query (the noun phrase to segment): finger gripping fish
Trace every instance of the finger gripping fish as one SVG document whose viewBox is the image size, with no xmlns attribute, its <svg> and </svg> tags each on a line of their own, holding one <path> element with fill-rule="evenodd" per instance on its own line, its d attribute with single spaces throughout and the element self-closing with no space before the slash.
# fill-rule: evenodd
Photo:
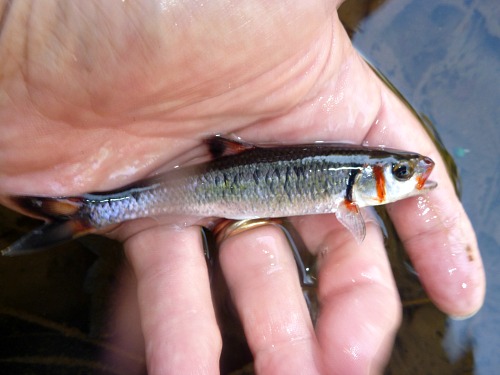
<svg viewBox="0 0 500 375">
<path fill-rule="evenodd" d="M 14 255 L 40 250 L 85 234 L 99 230 L 128 220 L 165 215 L 183 215 L 237 219 L 266 218 L 329 213 L 335 213 L 339 221 L 348 228 L 360 243 L 365 237 L 365 225 L 360 211 L 361 207 L 384 204 L 420 194 L 437 186 L 435 182 L 427 181 L 435 163 L 429 158 L 415 153 L 343 144 L 326 143 L 274 146 L 259 146 L 238 142 L 215 136 L 207 141 L 215 159 L 208 162 L 174 169 L 166 173 L 114 192 L 87 194 L 75 197 L 35 197 L 25 196 L 11 197 L 21 211 L 29 215 L 45 219 L 48 223 L 28 234 L 3 251 L 3 255 Z"/>
</svg>

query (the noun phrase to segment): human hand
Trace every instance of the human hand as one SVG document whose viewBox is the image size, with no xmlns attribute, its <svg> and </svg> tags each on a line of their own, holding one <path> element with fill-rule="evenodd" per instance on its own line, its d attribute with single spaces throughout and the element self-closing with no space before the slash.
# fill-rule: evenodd
<svg viewBox="0 0 500 375">
<path fill-rule="evenodd" d="M 471 314 L 481 306 L 484 294 L 484 275 L 474 233 L 451 184 L 436 148 L 411 114 L 378 79 L 354 51 L 337 18 L 334 3 L 299 2 L 283 4 L 254 1 L 241 6 L 233 3 L 99 2 L 38 4 L 12 3 L 3 25 L 4 48 L 0 52 L 2 70 L 0 112 L 0 194 L 65 195 L 116 188 L 147 176 L 212 133 L 235 133 L 247 141 L 304 142 L 315 140 L 337 140 L 411 150 L 431 157 L 436 163 L 432 177 L 440 186 L 425 197 L 407 199 L 387 207 L 430 298 L 444 311 L 457 317 Z M 320 317 L 313 328 L 298 284 L 295 263 L 282 234 L 273 227 L 262 227 L 230 238 L 221 245 L 220 262 L 260 373 L 361 373 L 380 371 L 385 364 L 400 317 L 400 304 L 378 227 L 368 223 L 366 239 L 360 246 L 329 214 L 293 219 L 311 252 L 320 255 L 319 280 Z M 175 228 L 144 220 L 125 224 L 115 234 L 123 242 L 137 279 L 137 300 L 150 373 L 217 373 L 221 342 L 213 308 L 198 227 Z"/>
</svg>

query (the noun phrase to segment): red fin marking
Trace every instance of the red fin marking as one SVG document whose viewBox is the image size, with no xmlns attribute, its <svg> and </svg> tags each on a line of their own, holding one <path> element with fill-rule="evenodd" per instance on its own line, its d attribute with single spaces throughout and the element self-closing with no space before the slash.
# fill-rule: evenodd
<svg viewBox="0 0 500 375">
<path fill-rule="evenodd" d="M 385 182 L 385 178 L 383 172 L 383 167 L 377 165 L 373 167 L 373 170 L 376 182 L 377 197 L 380 203 L 384 203 L 386 196 Z"/>
<path fill-rule="evenodd" d="M 356 203 L 349 200 L 350 199 L 345 199 L 343 203 L 344 204 L 340 204 L 335 214 L 340 223 L 341 223 L 352 233 L 358 244 L 364 240 L 366 233 L 366 229 L 364 221 L 359 207 Z"/>
<path fill-rule="evenodd" d="M 24 236 L 6 249 L 2 250 L 2 255 L 11 256 L 37 252 L 62 243 L 91 232 L 95 230 L 84 214 L 80 211 L 85 205 L 83 198 L 75 197 L 60 198 L 40 197 L 28 197 L 12 197 L 11 201 L 15 203 L 25 213 L 31 216 L 44 219 L 47 223 L 35 229 Z"/>
<path fill-rule="evenodd" d="M 63 217 L 70 217 L 77 213 L 81 208 L 83 204 L 82 198 L 78 197 L 66 197 L 62 198 L 52 197 L 15 196 L 14 196 L 9 198 L 9 202 L 13 204 L 13 206 L 23 213 L 29 216 L 46 220 L 49 219 L 59 219 Z"/>
<path fill-rule="evenodd" d="M 234 155 L 238 154 L 247 150 L 254 149 L 257 147 L 251 144 L 229 139 L 219 136 L 215 136 L 205 140 L 209 147 L 210 152 L 214 158 L 218 158 L 223 156 Z"/>
<path fill-rule="evenodd" d="M 344 200 L 344 201 L 346 209 L 349 211 L 353 213 L 359 213 L 359 208 L 357 204 L 347 199 Z"/>
<path fill-rule="evenodd" d="M 78 212 L 82 205 L 80 199 L 74 198 L 65 198 L 67 199 L 51 200 L 46 200 L 42 202 L 41 208 L 43 212 L 50 213 L 55 216 L 72 216 Z"/>
</svg>

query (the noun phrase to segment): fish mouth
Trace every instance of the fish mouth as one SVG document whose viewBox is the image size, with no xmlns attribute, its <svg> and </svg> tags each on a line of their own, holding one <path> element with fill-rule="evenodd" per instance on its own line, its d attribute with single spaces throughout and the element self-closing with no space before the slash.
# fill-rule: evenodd
<svg viewBox="0 0 500 375">
<path fill-rule="evenodd" d="M 425 181 L 421 189 L 422 190 L 427 190 L 425 191 L 431 190 L 437 187 L 438 186 L 437 182 L 428 180 L 429 181 Z"/>
<path fill-rule="evenodd" d="M 423 157 L 419 162 L 419 167 L 421 167 L 423 171 L 421 175 L 417 177 L 417 181 L 416 188 L 419 190 L 425 189 L 427 190 L 435 188 L 437 185 L 437 183 L 433 181 L 427 181 L 427 180 L 431 173 L 434 167 L 435 163 L 431 159 L 427 157 Z"/>
</svg>

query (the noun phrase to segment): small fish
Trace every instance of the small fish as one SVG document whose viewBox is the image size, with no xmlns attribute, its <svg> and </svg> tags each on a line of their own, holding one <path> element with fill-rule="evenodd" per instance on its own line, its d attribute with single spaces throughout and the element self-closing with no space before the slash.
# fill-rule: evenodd
<svg viewBox="0 0 500 375">
<path fill-rule="evenodd" d="M 165 215 L 186 215 L 198 217 L 216 217 L 239 220 L 243 219 L 285 217 L 300 215 L 335 213 L 339 221 L 348 228 L 360 243 L 365 238 L 365 224 L 359 208 L 389 203 L 423 193 L 437 186 L 435 182 L 427 181 L 435 163 L 429 158 L 415 153 L 343 144 L 323 143 L 276 146 L 258 146 L 214 136 L 207 141 L 214 160 L 173 170 L 114 192 L 88 194 L 72 197 L 46 197 L 16 196 L 10 198 L 23 213 L 47 220 L 46 224 L 23 237 L 2 252 L 6 256 L 38 251 L 69 240 L 128 220 Z"/>
</svg>

